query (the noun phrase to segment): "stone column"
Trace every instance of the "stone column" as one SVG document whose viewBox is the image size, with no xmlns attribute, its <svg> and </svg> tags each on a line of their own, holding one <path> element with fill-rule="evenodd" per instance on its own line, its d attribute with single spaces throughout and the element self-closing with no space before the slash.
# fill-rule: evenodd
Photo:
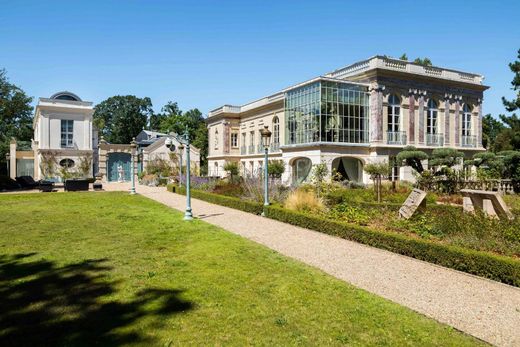
<svg viewBox="0 0 520 347">
<path fill-rule="evenodd" d="M 419 126 L 418 143 L 420 144 L 424 144 L 425 131 L 424 110 L 424 96 L 426 95 L 426 91 L 419 91 L 419 101 L 418 114 Z"/>
<path fill-rule="evenodd" d="M 455 112 L 454 123 L 455 121 L 454 128 L 455 129 L 454 142 L 455 146 L 460 146 L 460 140 L 461 136 L 460 131 L 460 101 L 462 97 L 457 95 L 455 97 Z"/>
<path fill-rule="evenodd" d="M 223 134 L 223 151 L 225 154 L 229 154 L 230 150 L 230 122 L 228 121 L 224 121 L 223 124 L 223 129 L 224 127 Z"/>
<path fill-rule="evenodd" d="M 477 110 L 478 108 L 477 128 L 477 141 L 476 145 L 477 147 L 481 147 L 483 146 L 482 141 L 483 138 L 482 133 L 483 129 L 482 128 L 482 98 L 479 98 L 478 101 Z"/>
<path fill-rule="evenodd" d="M 369 123 L 370 131 L 370 142 L 382 142 L 383 138 L 383 91 L 386 87 L 373 82 L 370 88 L 370 125 Z"/>
<path fill-rule="evenodd" d="M 9 171 L 10 178 L 15 179 L 16 175 L 16 155 L 17 143 L 16 141 L 13 137 L 10 142 L 10 149 L 9 153 L 10 157 Z"/>
<path fill-rule="evenodd" d="M 444 98 L 445 106 L 444 104 L 445 109 L 444 130 L 444 145 L 449 147 L 450 143 L 450 134 L 451 130 L 450 125 L 450 101 L 451 95 L 446 93 Z"/>
<path fill-rule="evenodd" d="M 408 143 L 410 144 L 414 144 L 415 142 L 415 95 L 418 91 L 410 89 L 409 92 L 409 116 L 408 137 Z"/>
</svg>

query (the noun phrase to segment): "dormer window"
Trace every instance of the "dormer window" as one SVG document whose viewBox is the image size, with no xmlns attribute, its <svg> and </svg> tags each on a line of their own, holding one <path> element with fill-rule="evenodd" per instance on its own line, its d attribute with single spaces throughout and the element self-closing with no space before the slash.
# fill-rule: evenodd
<svg viewBox="0 0 520 347">
<path fill-rule="evenodd" d="M 73 125 L 74 121 L 72 120 L 61 120 L 61 147 L 64 148 L 69 148 L 73 147 Z"/>
</svg>

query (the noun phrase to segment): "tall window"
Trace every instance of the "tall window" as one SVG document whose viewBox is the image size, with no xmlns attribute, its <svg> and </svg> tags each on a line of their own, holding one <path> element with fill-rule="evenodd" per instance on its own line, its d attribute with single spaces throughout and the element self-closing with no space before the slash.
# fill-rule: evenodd
<svg viewBox="0 0 520 347">
<path fill-rule="evenodd" d="M 279 119 L 276 115 L 273 119 L 273 143 L 278 144 L 279 144 L 280 140 L 280 136 L 279 129 L 280 125 L 279 124 Z"/>
<path fill-rule="evenodd" d="M 237 148 L 238 146 L 238 133 L 234 132 L 232 133 L 231 134 L 231 147 L 233 148 Z"/>
<path fill-rule="evenodd" d="M 468 104 L 464 104 L 463 108 L 462 119 L 462 136 L 471 136 L 471 109 L 469 105 Z"/>
<path fill-rule="evenodd" d="M 400 130 L 400 99 L 395 94 L 391 94 L 388 99 L 388 131 L 391 132 L 399 132 Z"/>
<path fill-rule="evenodd" d="M 254 131 L 250 131 L 250 146 L 254 146 L 255 144 L 255 133 Z"/>
<path fill-rule="evenodd" d="M 428 102 L 427 107 L 427 134 L 437 134 L 438 130 L 437 128 L 438 120 L 438 109 L 437 104 L 434 100 L 430 99 Z"/>
<path fill-rule="evenodd" d="M 73 120 L 61 120 L 61 147 L 73 147 Z"/>
</svg>

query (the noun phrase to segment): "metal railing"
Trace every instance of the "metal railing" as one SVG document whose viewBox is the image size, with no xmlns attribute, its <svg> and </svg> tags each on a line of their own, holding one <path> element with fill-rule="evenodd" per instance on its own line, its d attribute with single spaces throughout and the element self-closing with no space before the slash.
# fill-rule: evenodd
<svg viewBox="0 0 520 347">
<path fill-rule="evenodd" d="M 279 152 L 280 150 L 280 143 L 276 142 L 278 143 L 271 143 L 269 151 L 274 153 L 275 152 Z"/>
<path fill-rule="evenodd" d="M 426 144 L 429 146 L 443 146 L 444 144 L 444 135 L 442 134 L 426 134 Z"/>
<path fill-rule="evenodd" d="M 476 147 L 476 136 L 462 136 L 461 141 L 461 146 L 464 147 Z"/>
<path fill-rule="evenodd" d="M 399 131 L 395 132 L 391 131 L 387 131 L 387 142 L 388 144 L 401 145 L 405 145 L 407 141 L 407 137 L 405 132 Z"/>
<path fill-rule="evenodd" d="M 245 146 L 241 146 L 243 147 L 240 147 L 240 154 L 243 155 L 247 154 L 247 148 Z"/>
<path fill-rule="evenodd" d="M 257 147 L 257 153 L 264 153 L 264 146 L 262 144 L 258 144 Z"/>
<path fill-rule="evenodd" d="M 249 145 L 248 148 L 248 154 L 255 154 L 255 149 L 256 149 L 255 147 L 257 146 L 253 145 Z"/>
</svg>

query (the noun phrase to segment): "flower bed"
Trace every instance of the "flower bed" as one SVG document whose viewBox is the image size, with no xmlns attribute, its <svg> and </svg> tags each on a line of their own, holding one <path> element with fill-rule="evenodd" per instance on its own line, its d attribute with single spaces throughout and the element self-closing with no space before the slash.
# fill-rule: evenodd
<svg viewBox="0 0 520 347">
<path fill-rule="evenodd" d="M 330 219 L 319 215 L 314 215 L 293 211 L 277 206 L 264 207 L 261 203 L 251 202 L 239 199 L 201 191 L 192 190 L 192 197 L 212 203 L 237 209 L 256 214 L 261 214 L 264 210 L 266 217 L 283 222 L 351 240 L 357 242 L 397 253 L 487 278 L 520 287 L 520 260 L 487 252 L 469 249 L 453 245 L 450 245 L 410 236 Z M 433 208 L 445 211 L 452 211 L 454 207 L 444 206 L 436 206 Z M 185 188 L 178 188 L 174 190 L 181 194 L 185 194 Z M 392 204 L 387 207 L 393 210 L 397 208 L 398 204 Z M 372 208 L 378 208 L 383 205 L 370 204 Z M 167 190 L 172 191 L 173 187 L 169 186 Z"/>
</svg>

